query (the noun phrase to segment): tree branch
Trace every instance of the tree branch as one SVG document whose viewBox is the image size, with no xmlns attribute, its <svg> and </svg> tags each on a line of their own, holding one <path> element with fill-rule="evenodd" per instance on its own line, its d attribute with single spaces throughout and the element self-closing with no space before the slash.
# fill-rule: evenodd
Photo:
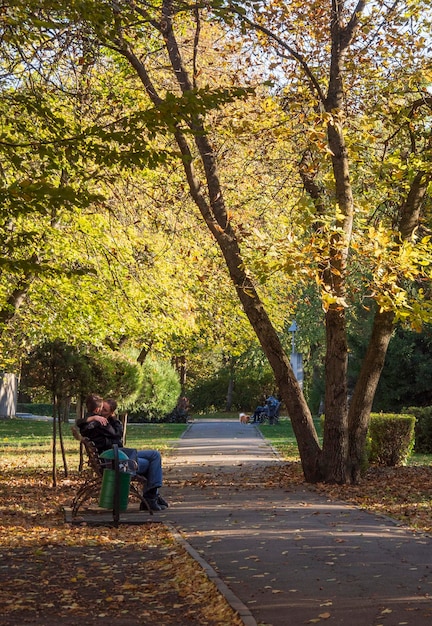
<svg viewBox="0 0 432 626">
<path fill-rule="evenodd" d="M 274 41 L 285 50 L 289 53 L 290 56 L 300 63 L 301 66 L 309 81 L 311 88 L 316 94 L 321 102 L 325 102 L 325 96 L 316 77 L 314 75 L 303 56 L 294 50 L 290 45 L 285 42 L 277 35 L 264 26 L 257 24 L 237 10 L 231 7 L 231 11 L 237 15 L 240 19 L 248 24 L 254 29 L 263 33 L 270 39 Z M 281 56 L 283 56 L 280 52 L 276 52 Z"/>
<path fill-rule="evenodd" d="M 359 0 L 357 4 L 349 21 L 341 33 L 341 49 L 345 49 L 349 46 L 353 39 L 358 28 L 360 20 L 359 19 L 363 12 L 367 4 L 367 0 Z"/>
</svg>

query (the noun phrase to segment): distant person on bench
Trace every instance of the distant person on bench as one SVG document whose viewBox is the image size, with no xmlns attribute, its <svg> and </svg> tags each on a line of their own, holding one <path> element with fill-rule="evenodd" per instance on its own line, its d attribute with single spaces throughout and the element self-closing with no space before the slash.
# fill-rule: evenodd
<svg viewBox="0 0 432 626">
<path fill-rule="evenodd" d="M 264 406 L 257 406 L 253 414 L 251 419 L 252 423 L 263 422 L 265 418 L 269 418 L 269 423 L 272 424 L 277 420 L 278 413 L 280 406 L 281 402 L 277 398 L 273 396 L 269 396 L 266 400 Z"/>
</svg>

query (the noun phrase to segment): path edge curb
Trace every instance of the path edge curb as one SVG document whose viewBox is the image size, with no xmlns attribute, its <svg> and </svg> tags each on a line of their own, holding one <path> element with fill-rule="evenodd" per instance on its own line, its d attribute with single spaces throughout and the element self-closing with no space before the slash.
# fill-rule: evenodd
<svg viewBox="0 0 432 626">
<path fill-rule="evenodd" d="M 210 580 L 224 597 L 233 610 L 238 614 L 245 626 L 259 626 L 249 609 L 235 594 L 219 576 L 212 566 L 207 562 L 203 558 L 184 538 L 176 528 L 170 522 L 163 522 L 176 542 L 184 548 L 188 553 L 200 566 L 204 571 Z"/>
</svg>

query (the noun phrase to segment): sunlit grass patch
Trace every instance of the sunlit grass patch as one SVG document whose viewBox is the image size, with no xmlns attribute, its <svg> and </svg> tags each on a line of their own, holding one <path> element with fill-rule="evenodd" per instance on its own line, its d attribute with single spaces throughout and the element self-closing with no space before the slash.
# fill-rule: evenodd
<svg viewBox="0 0 432 626">
<path fill-rule="evenodd" d="M 260 430 L 265 438 L 270 441 L 273 447 L 275 448 L 282 458 L 288 461 L 297 461 L 299 458 L 299 454 L 297 442 L 292 427 L 291 420 L 285 417 L 281 417 L 277 424 L 272 425 L 266 424 L 259 425 Z"/>
<path fill-rule="evenodd" d="M 40 421 L 18 418 L 14 419 L 0 420 L 0 469 L 5 470 L 31 471 L 38 469 L 44 469 L 49 471 L 53 464 L 53 421 Z M 139 449 L 158 449 L 162 455 L 167 455 L 187 428 L 187 424 L 128 424 L 126 433 L 127 437 L 127 446 Z M 79 444 L 74 438 L 71 432 L 72 424 L 64 423 L 62 429 L 64 447 L 68 467 L 73 471 L 78 469 L 79 461 Z M 57 431 L 56 460 L 56 467 L 60 470 L 63 466 L 61 454 L 59 435 Z"/>
</svg>

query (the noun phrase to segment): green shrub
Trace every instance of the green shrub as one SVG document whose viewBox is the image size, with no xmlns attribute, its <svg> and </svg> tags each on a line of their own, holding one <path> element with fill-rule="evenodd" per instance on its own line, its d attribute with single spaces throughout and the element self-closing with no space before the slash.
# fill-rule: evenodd
<svg viewBox="0 0 432 626">
<path fill-rule="evenodd" d="M 416 419 L 415 432 L 415 444 L 414 449 L 416 453 L 425 454 L 432 454 L 432 406 L 426 407 L 412 407 L 405 409 L 405 412 L 414 415 Z"/>
<path fill-rule="evenodd" d="M 18 403 L 16 408 L 17 413 L 29 413 L 34 415 L 47 416 L 52 417 L 53 413 L 53 408 L 52 404 L 32 403 Z"/>
<path fill-rule="evenodd" d="M 261 377 L 245 375 L 242 371 L 236 372 L 232 400 L 231 411 L 253 411 L 257 405 L 263 404 L 264 398 L 275 393 L 275 387 L 274 378 L 272 374 L 268 372 L 264 372 Z M 226 411 L 227 395 L 229 380 L 229 372 L 226 370 L 221 370 L 210 379 L 201 381 L 188 391 L 188 395 L 195 412 Z"/>
<path fill-rule="evenodd" d="M 414 446 L 414 440 L 415 416 L 407 414 L 371 414 L 368 436 L 370 440 L 370 444 L 369 461 L 375 464 L 387 466 L 395 466 L 404 464 L 409 457 Z"/>
<path fill-rule="evenodd" d="M 129 409 L 129 420 L 132 422 L 152 422 L 163 421 L 164 417 L 172 412 L 176 405 L 181 392 L 181 388 L 178 375 L 170 363 L 161 359 L 147 357 L 142 367 L 142 378 L 140 390 L 134 402 Z"/>
</svg>

